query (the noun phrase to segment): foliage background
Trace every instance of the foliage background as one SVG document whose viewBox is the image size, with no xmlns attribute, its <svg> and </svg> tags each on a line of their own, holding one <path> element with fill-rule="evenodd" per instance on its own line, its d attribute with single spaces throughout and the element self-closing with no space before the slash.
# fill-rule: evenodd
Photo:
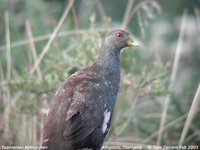
<svg viewBox="0 0 200 150">
<path fill-rule="evenodd" d="M 184 145 L 198 145 L 200 142 L 200 115 L 198 102 L 195 104 L 197 108 L 191 108 L 192 104 L 200 79 L 200 71 L 199 67 L 200 59 L 200 0 L 178 0 L 174 1 L 160 0 L 90 0 L 76 0 L 72 8 L 64 23 L 59 30 L 59 34 L 54 40 L 35 72 L 31 73 L 34 65 L 37 61 L 52 33 L 55 29 L 69 2 L 65 0 L 0 0 L 0 103 L 0 145 L 39 145 L 41 140 L 42 128 L 47 110 L 49 106 L 54 93 L 61 83 L 65 81 L 72 73 L 92 63 L 97 58 L 101 40 L 110 29 L 117 28 L 124 28 L 134 35 L 141 43 L 139 50 L 133 50 L 128 48 L 121 53 L 121 69 L 122 73 L 121 84 L 112 124 L 111 130 L 105 144 L 118 145 L 179 145 L 184 125 L 189 111 L 194 112 L 186 137 L 183 141 Z M 177 64 L 175 80 L 171 81 L 174 62 L 176 57 L 180 57 Z M 161 121 L 164 117 L 163 131 L 159 130 Z M 168 108 L 165 117 L 161 114 L 165 108 Z M 181 54 L 175 53 L 180 48 Z M 165 103 L 167 98 L 169 98 L 169 104 Z"/>
</svg>

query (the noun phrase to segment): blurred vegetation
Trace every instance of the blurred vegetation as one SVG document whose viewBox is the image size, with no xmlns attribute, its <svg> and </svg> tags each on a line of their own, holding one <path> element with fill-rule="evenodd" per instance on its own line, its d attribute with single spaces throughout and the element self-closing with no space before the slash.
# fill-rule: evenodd
<svg viewBox="0 0 200 150">
<path fill-rule="evenodd" d="M 137 50 L 127 49 L 122 51 L 121 58 L 121 67 L 122 71 L 121 84 L 110 133 L 107 139 L 108 143 L 115 141 L 144 144 L 149 144 L 156 145 L 157 141 L 160 122 L 166 96 L 169 95 L 171 100 L 169 106 L 165 126 L 160 145 L 178 145 L 182 131 L 184 125 L 200 80 L 200 72 L 199 68 L 200 56 L 200 44 L 199 40 L 200 26 L 200 2 L 197 0 L 178 0 L 171 2 L 164 0 L 151 0 L 147 1 L 143 0 L 133 0 L 133 6 L 128 15 L 134 15 L 127 19 L 125 15 L 131 0 L 127 1 L 121 0 L 117 1 L 111 0 L 94 0 L 76 0 L 73 7 L 75 11 L 75 15 L 71 11 L 61 28 L 59 34 L 56 38 L 34 74 L 31 74 L 31 70 L 36 60 L 33 58 L 33 50 L 27 33 L 31 31 L 35 39 L 34 44 L 36 52 L 38 58 L 55 28 L 66 7 L 68 6 L 68 1 L 64 0 L 36 0 L 32 1 L 28 0 L 1 0 L 0 11 L 0 126 L 0 144 L 17 145 L 39 145 L 41 140 L 42 128 L 46 113 L 52 99 L 54 93 L 61 83 L 65 81 L 71 74 L 82 68 L 91 64 L 97 58 L 100 45 L 102 39 L 111 28 L 119 28 L 123 25 L 131 33 L 138 38 L 142 46 Z M 181 46 L 182 52 L 177 75 L 173 90 L 169 93 L 169 86 L 176 48 L 181 30 L 181 20 L 184 10 L 187 12 L 186 25 L 184 32 L 183 46 Z M 184 145 L 198 145 L 200 142 L 200 124 L 199 111 L 197 111 L 186 137 Z M 6 32 L 10 34 L 10 43 L 6 42 Z M 10 62 L 8 61 L 9 55 L 9 43 L 11 45 Z M 9 26 L 6 22 L 6 14 L 8 14 Z M 10 78 L 8 71 L 9 65 L 11 69 Z"/>
</svg>

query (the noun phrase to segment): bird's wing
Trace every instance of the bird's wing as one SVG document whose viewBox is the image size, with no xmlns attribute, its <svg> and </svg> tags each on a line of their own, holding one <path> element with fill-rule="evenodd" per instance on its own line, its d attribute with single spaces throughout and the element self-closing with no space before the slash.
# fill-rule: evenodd
<svg viewBox="0 0 200 150">
<path fill-rule="evenodd" d="M 103 105 L 104 98 L 103 94 L 105 89 L 98 80 L 90 81 L 92 80 L 83 80 L 77 85 L 76 86 L 73 90 L 72 102 L 67 112 L 67 114 L 65 120 L 65 128 L 63 134 L 65 141 L 71 143 L 75 144 L 84 139 L 89 135 L 97 128 L 102 124 L 103 120 L 103 113 L 102 111 L 104 106 Z"/>
</svg>

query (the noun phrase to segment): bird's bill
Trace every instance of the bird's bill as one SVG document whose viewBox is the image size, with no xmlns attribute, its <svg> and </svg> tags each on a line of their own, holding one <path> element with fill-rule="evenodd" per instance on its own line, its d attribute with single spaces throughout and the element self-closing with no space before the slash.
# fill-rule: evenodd
<svg viewBox="0 0 200 150">
<path fill-rule="evenodd" d="M 139 43 L 131 37 L 129 35 L 129 38 L 127 44 L 129 47 L 139 47 Z"/>
</svg>

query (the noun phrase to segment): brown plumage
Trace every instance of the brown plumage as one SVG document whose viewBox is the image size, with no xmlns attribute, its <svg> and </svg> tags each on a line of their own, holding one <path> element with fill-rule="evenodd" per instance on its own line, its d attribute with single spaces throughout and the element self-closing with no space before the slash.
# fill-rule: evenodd
<svg viewBox="0 0 200 150">
<path fill-rule="evenodd" d="M 135 42 L 130 38 L 130 34 L 123 30 L 114 30 L 109 33 L 107 37 L 103 40 L 101 48 L 99 57 L 96 62 L 92 65 L 81 70 L 72 75 L 63 83 L 55 94 L 54 98 L 50 107 L 44 127 L 43 140 L 42 146 L 47 146 L 49 150 L 64 150 L 89 149 L 99 150 L 102 146 L 105 137 L 108 132 L 111 122 L 112 114 L 114 107 L 116 99 L 119 86 L 120 78 L 120 69 L 119 65 L 120 61 L 120 50 L 125 47 L 129 46 L 132 47 L 137 46 Z"/>
</svg>

